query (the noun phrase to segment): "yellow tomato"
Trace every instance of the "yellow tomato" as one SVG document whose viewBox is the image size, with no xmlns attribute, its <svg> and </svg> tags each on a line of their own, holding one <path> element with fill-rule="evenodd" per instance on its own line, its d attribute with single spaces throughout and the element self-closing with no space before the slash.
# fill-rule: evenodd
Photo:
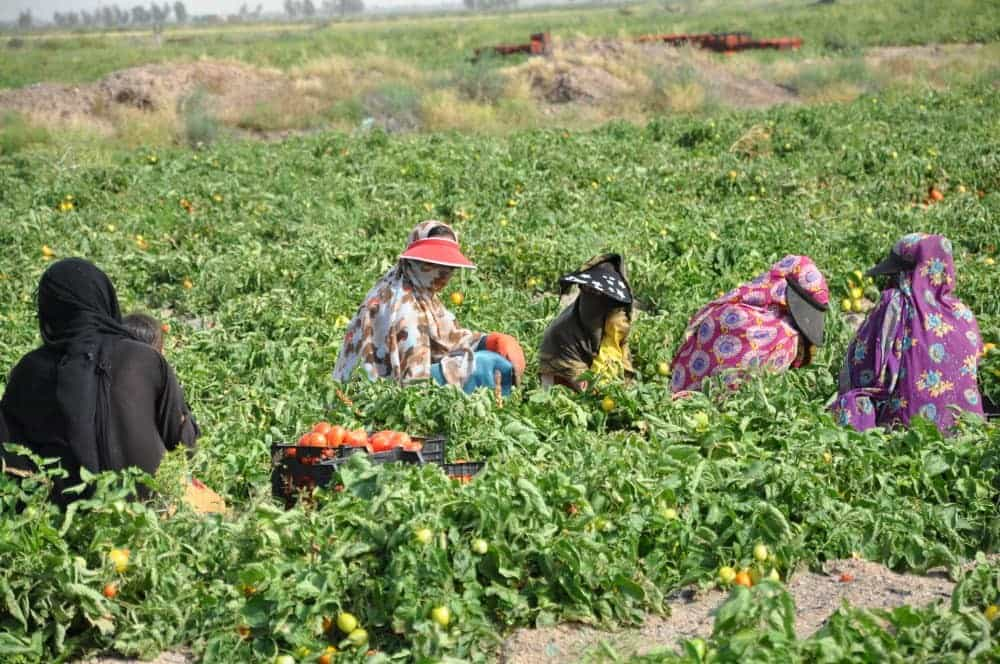
<svg viewBox="0 0 1000 664">
<path fill-rule="evenodd" d="M 109 560 L 114 564 L 115 568 L 118 573 L 123 573 L 127 570 L 130 556 L 130 552 L 128 548 L 112 548 L 108 554 Z"/>
</svg>

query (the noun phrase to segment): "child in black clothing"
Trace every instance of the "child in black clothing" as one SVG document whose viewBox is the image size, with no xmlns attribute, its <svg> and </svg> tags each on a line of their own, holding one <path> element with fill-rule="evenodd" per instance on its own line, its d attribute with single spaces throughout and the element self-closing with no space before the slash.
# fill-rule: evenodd
<svg viewBox="0 0 1000 664">
<path fill-rule="evenodd" d="M 163 355 L 165 326 L 151 316 L 140 312 L 134 312 L 122 318 L 123 324 L 134 339 L 151 346 Z M 197 513 L 225 513 L 227 508 L 224 500 L 217 494 L 196 478 L 189 476 L 185 491 L 184 499 Z M 188 419 L 194 430 L 196 436 L 200 436 L 200 429 L 186 402 L 184 408 L 184 417 Z"/>
<path fill-rule="evenodd" d="M 132 336 L 136 340 L 151 346 L 163 355 L 164 341 L 164 327 L 159 321 L 147 314 L 139 312 L 133 312 L 122 318 L 124 326 Z M 200 429 L 192 412 L 186 402 L 184 416 L 189 419 L 194 429 L 195 437 L 200 436 Z"/>
<path fill-rule="evenodd" d="M 153 347 L 162 354 L 164 342 L 163 331 L 163 326 L 153 317 L 140 312 L 133 312 L 122 318 L 125 327 L 132 336 L 137 340 Z"/>
</svg>

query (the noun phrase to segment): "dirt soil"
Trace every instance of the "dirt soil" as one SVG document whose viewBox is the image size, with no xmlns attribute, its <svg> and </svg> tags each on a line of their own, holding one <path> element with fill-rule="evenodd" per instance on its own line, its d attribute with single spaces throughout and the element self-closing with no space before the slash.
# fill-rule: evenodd
<svg viewBox="0 0 1000 664">
<path fill-rule="evenodd" d="M 589 660 L 598 661 L 607 660 L 606 648 L 625 656 L 676 647 L 679 639 L 711 635 L 715 612 L 727 595 L 716 589 L 699 595 L 690 590 L 679 592 L 669 603 L 670 613 L 665 617 L 651 615 L 641 627 L 610 633 L 588 626 L 571 624 L 545 628 L 516 630 L 503 644 L 500 661 L 506 664 L 566 664 Z M 919 606 L 950 598 L 954 584 L 942 575 L 920 576 L 894 573 L 880 564 L 858 559 L 830 561 L 821 573 L 804 572 L 793 575 L 788 587 L 796 606 L 795 630 L 799 637 L 811 636 L 846 601 L 856 608 L 892 608 L 903 605 Z"/>
<path fill-rule="evenodd" d="M 741 108 L 757 108 L 796 102 L 796 96 L 791 92 L 766 80 L 734 71 L 725 60 L 711 53 L 693 48 L 679 48 L 665 44 L 649 43 L 640 44 L 613 40 L 579 39 L 564 42 L 556 39 L 551 55 L 545 58 L 536 58 L 506 70 L 508 77 L 527 81 L 538 101 L 554 105 L 574 103 L 588 105 L 619 104 L 624 97 L 648 97 L 659 93 L 667 96 L 688 94 L 684 86 L 696 83 L 713 99 L 724 105 Z"/>
<path fill-rule="evenodd" d="M 0 90 L 0 109 L 20 112 L 43 124 L 66 124 L 90 127 L 110 133 L 122 112 L 177 113 L 179 104 L 199 90 L 205 94 L 207 106 L 219 115 L 229 109 L 249 109 L 274 97 L 282 88 L 284 75 L 277 70 L 262 69 L 236 62 L 206 60 L 188 63 L 144 65 L 115 72 L 92 84 L 76 85 L 41 83 L 18 89 Z"/>
</svg>

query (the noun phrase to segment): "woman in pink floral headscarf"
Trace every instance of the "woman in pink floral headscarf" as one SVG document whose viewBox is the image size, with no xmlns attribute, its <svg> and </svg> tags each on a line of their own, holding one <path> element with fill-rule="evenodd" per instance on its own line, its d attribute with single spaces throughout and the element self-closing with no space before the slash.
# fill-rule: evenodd
<svg viewBox="0 0 1000 664">
<path fill-rule="evenodd" d="M 976 319 L 969 308 L 951 293 L 956 283 L 951 242 L 942 236 L 914 233 L 904 237 L 895 244 L 888 257 L 868 273 L 891 275 L 894 284 L 883 291 L 879 302 L 869 314 L 849 347 L 840 379 L 840 391 L 832 409 L 840 423 L 862 431 L 877 426 L 907 425 L 912 417 L 919 415 L 934 422 L 943 432 L 953 425 L 958 410 L 982 415 L 983 411 L 977 380 L 978 361 L 983 349 Z"/>
<path fill-rule="evenodd" d="M 745 373 L 757 370 L 780 371 L 809 364 L 813 347 L 823 345 L 825 313 L 828 307 L 829 292 L 825 278 L 811 259 L 805 256 L 788 255 L 752 281 L 741 285 L 703 307 L 690 321 L 683 342 L 672 362 L 672 388 L 675 393 L 700 388 L 705 378 L 722 373 L 726 383 L 735 389 Z"/>
</svg>

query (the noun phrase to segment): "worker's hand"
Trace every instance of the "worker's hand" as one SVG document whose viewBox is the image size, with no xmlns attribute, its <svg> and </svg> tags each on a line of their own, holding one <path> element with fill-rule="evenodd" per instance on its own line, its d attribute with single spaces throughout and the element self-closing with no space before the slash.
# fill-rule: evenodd
<svg viewBox="0 0 1000 664">
<path fill-rule="evenodd" d="M 475 365 L 474 370 L 462 387 L 467 394 L 484 387 L 494 389 L 496 382 L 496 374 L 499 373 L 502 396 L 509 396 L 514 380 L 514 366 L 502 356 L 494 352 L 488 351 L 478 351 L 474 353 Z"/>
<path fill-rule="evenodd" d="M 491 351 L 500 355 L 507 359 L 513 367 L 515 381 L 519 384 L 525 368 L 525 359 L 523 351 L 521 347 L 515 338 L 509 335 L 496 332 L 492 332 L 487 335 L 485 342 L 485 346 L 486 350 Z"/>
</svg>

